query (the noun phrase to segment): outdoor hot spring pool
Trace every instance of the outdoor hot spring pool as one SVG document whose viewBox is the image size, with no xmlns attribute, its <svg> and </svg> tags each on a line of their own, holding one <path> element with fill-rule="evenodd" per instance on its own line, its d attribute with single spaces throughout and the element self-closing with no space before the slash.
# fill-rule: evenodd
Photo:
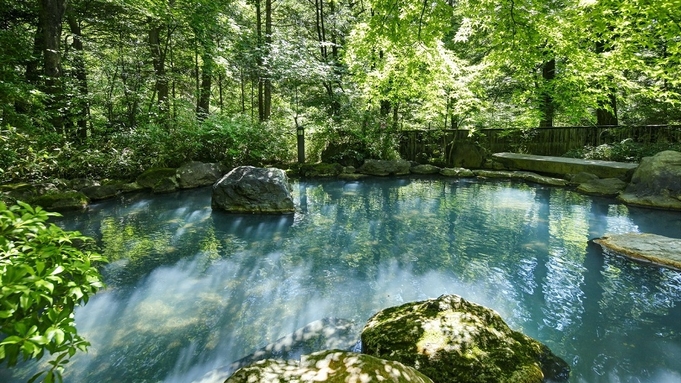
<svg viewBox="0 0 681 383">
<path fill-rule="evenodd" d="M 647 232 L 681 238 L 680 213 L 626 207 L 611 199 L 591 198 L 563 189 L 521 183 L 421 178 L 395 178 L 360 180 L 292 182 L 297 213 L 289 216 L 246 216 L 212 212 L 210 187 L 165 195 L 134 194 L 92 205 L 88 213 L 69 213 L 58 224 L 97 238 L 110 262 L 102 271 L 108 286 L 75 313 L 78 329 L 92 344 L 88 354 L 79 355 L 66 367 L 65 382 L 86 383 L 129 382 L 191 382 L 211 370 L 232 362 L 310 322 L 330 316 L 354 321 L 357 336 L 368 318 L 382 308 L 452 293 L 497 310 L 510 326 L 543 342 L 572 366 L 570 382 L 631 382 L 662 383 L 681 382 L 681 272 L 606 255 L 587 242 L 606 233 Z M 0 382 L 23 382 L 39 367 L 25 364 L 17 369 L 0 371 Z"/>
</svg>

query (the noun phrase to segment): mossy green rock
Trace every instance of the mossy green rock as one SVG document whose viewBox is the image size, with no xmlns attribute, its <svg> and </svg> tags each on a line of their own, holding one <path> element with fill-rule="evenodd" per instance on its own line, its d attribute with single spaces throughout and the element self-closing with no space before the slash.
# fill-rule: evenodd
<svg viewBox="0 0 681 383">
<path fill-rule="evenodd" d="M 337 163 L 330 164 L 324 163 L 317 164 L 305 164 L 301 165 L 299 170 L 299 174 L 304 177 L 335 177 L 339 175 L 343 172 L 344 168 L 343 166 Z"/>
<path fill-rule="evenodd" d="M 511 330 L 495 311 L 467 301 L 457 295 L 444 295 L 438 298 L 385 309 L 372 317 L 363 329 L 361 336 L 363 353 L 386 359 L 398 361 L 408 366 L 414 367 L 437 383 L 539 383 L 547 379 L 554 381 L 566 381 L 569 375 L 569 367 L 564 361 L 557 357 L 543 344 L 519 332 Z"/>
<path fill-rule="evenodd" d="M 163 180 L 168 178 L 175 179 L 176 175 L 176 169 L 172 168 L 153 168 L 146 171 L 137 177 L 136 182 L 139 185 L 144 188 L 152 189 Z"/>
<path fill-rule="evenodd" d="M 42 207 L 46 210 L 58 210 L 62 211 L 67 210 L 82 210 L 86 208 L 89 201 L 87 196 L 80 192 L 69 191 L 71 192 L 59 192 L 44 194 L 30 201 L 31 205 L 38 205 Z"/>
<path fill-rule="evenodd" d="M 431 379 L 414 369 L 398 362 L 385 360 L 366 355 L 338 350 L 327 350 L 303 356 L 300 361 L 290 360 L 286 361 L 269 359 L 257 362 L 236 371 L 225 383 L 278 382 L 330 382 L 334 383 L 357 382 L 427 383 L 433 383 Z"/>
</svg>

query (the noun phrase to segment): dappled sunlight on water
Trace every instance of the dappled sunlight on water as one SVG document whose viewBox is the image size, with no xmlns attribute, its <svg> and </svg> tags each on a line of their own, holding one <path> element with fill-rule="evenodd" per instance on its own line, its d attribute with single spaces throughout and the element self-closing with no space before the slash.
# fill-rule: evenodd
<svg viewBox="0 0 681 383">
<path fill-rule="evenodd" d="M 351 323 L 355 340 L 368 318 L 382 308 L 452 293 L 497 310 L 510 326 L 544 342 L 573 366 L 571 382 L 671 382 L 681 374 L 681 273 L 602 254 L 589 240 L 609 232 L 646 231 L 681 236 L 681 217 L 673 213 L 628 208 L 608 199 L 594 199 L 561 189 L 501 181 L 479 182 L 465 180 L 396 178 L 355 181 L 295 182 L 293 188 L 297 213 L 284 216 L 232 215 L 210 210 L 210 188 L 157 196 L 138 194 L 96 204 L 89 212 L 67 216 L 59 224 L 97 238 L 111 262 L 102 270 L 109 287 L 76 312 L 78 330 L 92 343 L 89 354 L 76 356 L 65 373 L 66 382 L 118 382 L 123 375 L 136 382 L 191 382 L 209 371 L 227 365 L 308 324 L 323 318 L 341 318 Z M 30 363 L 16 370 L 13 382 L 24 381 L 36 367 Z"/>
</svg>

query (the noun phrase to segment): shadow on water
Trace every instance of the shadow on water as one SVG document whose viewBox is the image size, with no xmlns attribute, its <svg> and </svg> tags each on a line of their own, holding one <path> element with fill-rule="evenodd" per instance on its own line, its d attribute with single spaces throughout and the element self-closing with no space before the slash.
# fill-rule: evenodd
<svg viewBox="0 0 681 383">
<path fill-rule="evenodd" d="M 602 254 L 589 240 L 609 232 L 647 231 L 667 235 L 680 223 L 678 214 L 629 208 L 610 199 L 586 197 L 567 190 L 506 181 L 478 181 L 422 177 L 293 183 L 296 214 L 281 216 L 232 215 L 210 209 L 210 188 L 156 196 L 139 194 L 95 204 L 90 211 L 65 217 L 58 224 L 97 238 L 110 262 L 102 270 L 109 287 L 76 312 L 77 328 L 92 344 L 89 354 L 76 356 L 66 372 L 66 381 L 107 383 L 120 381 L 122 375 L 136 382 L 186 382 L 201 378 L 205 373 L 246 357 L 322 317 L 344 318 L 355 325 L 346 335 L 357 340 L 362 323 L 381 308 L 451 293 L 495 309 L 512 327 L 540 340 L 572 365 L 571 382 L 658 382 L 681 381 L 681 297 L 681 273 Z M 10 383 L 24 381 L 36 367 L 32 364 L 15 370 Z"/>
</svg>

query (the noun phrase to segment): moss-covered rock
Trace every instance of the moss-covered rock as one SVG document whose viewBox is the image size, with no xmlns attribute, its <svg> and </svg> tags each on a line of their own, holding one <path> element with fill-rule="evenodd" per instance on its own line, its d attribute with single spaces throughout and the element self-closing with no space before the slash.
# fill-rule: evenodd
<svg viewBox="0 0 681 383">
<path fill-rule="evenodd" d="M 298 174 L 302 177 L 316 178 L 319 177 L 335 177 L 343 173 L 344 169 L 343 165 L 336 163 L 320 163 L 316 164 L 303 164 L 299 166 Z"/>
<path fill-rule="evenodd" d="M 70 191 L 68 192 L 54 192 L 38 196 L 29 202 L 33 205 L 38 205 L 47 210 L 56 210 L 60 211 L 71 210 L 82 210 L 87 207 L 89 200 L 87 196 L 80 192 Z"/>
<path fill-rule="evenodd" d="M 645 157 L 634 173 L 630 183 L 619 197 L 619 199 L 628 204 L 647 207 L 661 208 L 675 210 L 681 210 L 681 152 L 671 151 L 663 151 L 652 157 Z"/>
<path fill-rule="evenodd" d="M 440 172 L 441 168 L 438 167 L 430 164 L 421 164 L 411 167 L 410 171 L 413 173 L 418 174 L 437 174 Z"/>
<path fill-rule="evenodd" d="M 472 170 L 464 168 L 442 168 L 439 173 L 444 176 L 447 177 L 475 177 L 475 173 Z"/>
<path fill-rule="evenodd" d="M 225 383 L 270 382 L 329 382 L 334 383 L 357 382 L 427 383 L 434 382 L 419 371 L 395 361 L 384 360 L 367 355 L 338 350 L 327 350 L 303 356 L 300 361 L 267 359 L 237 370 Z"/>
<path fill-rule="evenodd" d="M 411 303 L 386 309 L 376 314 L 368 321 L 361 334 L 363 352 L 381 358 L 398 361 L 408 366 L 414 367 L 438 383 L 489 383 L 539 383 L 547 379 L 554 381 L 566 381 L 569 374 L 569 366 L 554 354 L 543 344 L 519 332 L 511 330 L 499 315 L 492 310 L 467 301 L 457 295 L 444 295 L 436 299 Z"/>
<path fill-rule="evenodd" d="M 366 160 L 363 165 L 359 168 L 359 172 L 364 174 L 377 176 L 400 175 L 406 175 L 410 173 L 411 164 L 405 160 Z"/>
<path fill-rule="evenodd" d="M 108 184 L 106 185 L 85 187 L 80 191 L 84 194 L 91 200 L 100 200 L 114 197 L 118 194 L 120 190 L 118 186 L 113 184 Z"/>
<path fill-rule="evenodd" d="M 613 197 L 617 195 L 626 188 L 627 184 L 622 180 L 615 178 L 606 178 L 604 179 L 594 179 L 580 184 L 576 190 L 585 194 L 603 196 L 609 196 Z"/>
<path fill-rule="evenodd" d="M 172 168 L 153 168 L 147 170 L 137 177 L 136 182 L 139 185 L 144 188 L 152 189 L 160 182 L 164 179 L 170 178 L 171 179 L 175 179 L 176 175 L 176 169 Z"/>
</svg>

